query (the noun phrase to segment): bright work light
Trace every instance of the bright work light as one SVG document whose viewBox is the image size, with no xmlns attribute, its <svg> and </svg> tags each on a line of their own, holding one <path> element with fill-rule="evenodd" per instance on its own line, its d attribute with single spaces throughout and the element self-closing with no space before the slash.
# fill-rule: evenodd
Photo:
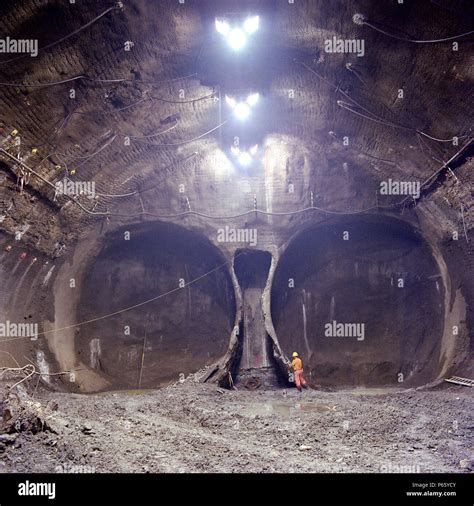
<svg viewBox="0 0 474 506">
<path fill-rule="evenodd" d="M 248 152 L 244 152 L 239 155 L 238 160 L 239 164 L 243 166 L 247 166 L 251 163 L 252 159 L 252 158 Z"/>
<path fill-rule="evenodd" d="M 253 106 L 258 102 L 259 96 L 259 94 L 258 93 L 254 93 L 250 95 L 249 95 L 246 100 L 247 104 L 251 105 L 249 106 Z"/>
<path fill-rule="evenodd" d="M 237 100 L 231 97 L 227 96 L 225 97 L 226 103 L 230 106 L 234 113 L 235 117 L 241 120 L 245 120 L 249 116 L 251 111 L 251 107 L 255 105 L 258 101 L 259 97 L 259 93 L 254 93 L 247 96 L 247 98 L 243 101 L 237 102 Z"/>
<path fill-rule="evenodd" d="M 225 36 L 228 36 L 230 32 L 230 26 L 227 22 L 222 20 L 216 19 L 215 21 L 215 25 L 217 32 L 218 32 Z"/>
<path fill-rule="evenodd" d="M 250 114 L 250 110 L 249 106 L 245 103 L 238 103 L 235 107 L 233 111 L 235 116 L 239 119 L 242 120 L 246 119 Z"/>
<path fill-rule="evenodd" d="M 233 28 L 227 38 L 228 42 L 232 49 L 237 50 L 241 49 L 246 43 L 247 42 L 247 38 L 244 32 L 239 28 Z"/>
<path fill-rule="evenodd" d="M 235 146 L 231 146 L 231 151 L 236 158 L 239 165 L 246 167 L 252 163 L 254 155 L 255 155 L 258 149 L 258 145 L 255 145 L 249 149 L 245 151 L 240 150 L 240 148 Z"/>
<path fill-rule="evenodd" d="M 258 30 L 259 26 L 259 16 L 254 16 L 246 19 L 243 26 L 244 30 L 249 34 L 251 34 Z"/>
<path fill-rule="evenodd" d="M 227 20 L 216 18 L 215 23 L 216 31 L 225 37 L 229 45 L 233 50 L 237 51 L 244 47 L 247 41 L 248 35 L 250 35 L 257 31 L 259 27 L 259 16 L 251 16 L 246 19 L 241 26 L 231 26 Z"/>
</svg>

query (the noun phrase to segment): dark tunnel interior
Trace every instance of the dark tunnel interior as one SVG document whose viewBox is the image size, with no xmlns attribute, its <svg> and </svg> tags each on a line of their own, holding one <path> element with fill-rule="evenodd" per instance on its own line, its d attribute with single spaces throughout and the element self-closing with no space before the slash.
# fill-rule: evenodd
<svg viewBox="0 0 474 506">
<path fill-rule="evenodd" d="M 237 249 L 234 258 L 234 268 L 237 278 L 242 289 L 253 288 L 263 289 L 266 284 L 271 263 L 271 254 L 266 251 Z"/>
<path fill-rule="evenodd" d="M 142 355 L 146 350 L 146 358 L 139 387 L 155 387 L 177 379 L 180 373 L 186 375 L 210 364 L 225 353 L 235 316 L 235 301 L 231 279 L 227 270 L 216 268 L 224 263 L 222 257 L 206 238 L 173 225 L 157 224 L 151 227 L 130 230 L 130 240 L 124 240 L 124 230 L 116 231 L 94 260 L 83 281 L 78 318 L 84 321 L 99 314 L 111 313 L 120 308 L 126 308 L 149 299 L 151 294 L 160 294 L 155 300 L 132 311 L 123 312 L 107 321 L 92 323 L 78 333 L 76 343 L 81 359 L 107 376 L 115 386 L 131 388 L 139 385 Z M 213 274 L 198 278 L 214 269 Z"/>
<path fill-rule="evenodd" d="M 420 494 L 461 492 L 444 473 L 474 473 L 472 426 L 474 371 L 474 0 L 0 0 L 0 506 L 35 500 L 16 493 L 17 475 L 32 487 L 58 485 L 55 501 L 33 494 L 39 503 L 116 504 L 256 504 L 326 503 L 320 486 L 330 474 L 351 473 L 356 485 L 339 487 L 327 479 L 329 494 L 339 504 L 387 504 Z M 231 485 L 222 493 L 208 481 L 201 497 L 194 476 L 205 473 L 248 475 L 272 473 L 294 474 L 296 482 L 267 482 L 257 491 Z M 379 495 L 370 483 L 357 482 L 361 473 L 397 473 L 405 490 Z M 119 474 L 116 482 L 89 488 L 87 480 L 72 488 L 51 473 Z M 172 501 L 164 497 L 164 473 L 192 475 L 187 487 L 171 479 Z M 155 476 L 152 494 L 129 478 L 134 472 Z M 13 500 L 3 493 L 2 476 L 12 472 Z M 44 477 L 45 484 L 29 477 L 30 472 Z M 349 500 L 336 497 L 342 489 Z"/>
<path fill-rule="evenodd" d="M 286 354 L 298 349 L 307 366 L 307 375 L 312 383 L 325 386 L 410 386 L 430 382 L 439 370 L 440 345 L 443 329 L 443 287 L 437 265 L 427 245 L 408 227 L 395 220 L 369 221 L 359 220 L 343 221 L 306 230 L 298 235 L 289 246 L 278 264 L 272 290 L 272 315 L 279 340 Z"/>
</svg>

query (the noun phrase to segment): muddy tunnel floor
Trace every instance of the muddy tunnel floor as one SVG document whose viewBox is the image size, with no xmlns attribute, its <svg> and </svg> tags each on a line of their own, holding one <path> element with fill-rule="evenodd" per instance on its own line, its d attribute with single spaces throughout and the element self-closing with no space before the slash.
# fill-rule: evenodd
<svg viewBox="0 0 474 506">
<path fill-rule="evenodd" d="M 119 392 L 85 395 L 38 391 L 34 399 L 35 407 L 46 422 L 47 430 L 34 434 L 28 431 L 14 432 L 0 443 L 0 472 L 75 472 L 180 473 L 307 472 L 311 473 L 350 472 L 472 472 L 473 421 L 472 416 L 474 405 L 471 389 L 460 387 L 438 387 L 434 390 L 384 391 L 375 389 L 329 392 L 310 390 L 301 395 L 294 389 L 249 392 L 226 390 L 210 385 L 185 383 L 159 390 Z"/>
</svg>

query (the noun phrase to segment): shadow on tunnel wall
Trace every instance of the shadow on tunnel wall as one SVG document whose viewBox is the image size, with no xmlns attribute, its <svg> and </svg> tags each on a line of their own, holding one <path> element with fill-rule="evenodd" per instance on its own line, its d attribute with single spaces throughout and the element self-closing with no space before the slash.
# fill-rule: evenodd
<svg viewBox="0 0 474 506">
<path fill-rule="evenodd" d="M 280 344 L 287 355 L 297 350 L 303 358 L 307 377 L 313 385 L 330 386 L 394 386 L 405 387 L 424 384 L 433 379 L 439 370 L 439 359 L 444 320 L 444 290 L 438 267 L 429 247 L 412 227 L 395 219 L 378 217 L 359 217 L 351 219 L 341 219 L 303 231 L 292 242 L 284 253 L 277 267 L 272 288 L 272 316 Z"/>
<path fill-rule="evenodd" d="M 178 380 L 181 374 L 186 375 L 214 362 L 226 352 L 235 316 L 235 296 L 228 266 L 219 251 L 203 236 L 175 225 L 162 223 L 147 224 L 122 228 L 106 238 L 103 248 L 91 264 L 83 281 L 79 308 L 78 321 L 83 321 L 135 305 L 152 298 L 156 300 L 109 318 L 81 327 L 76 338 L 76 347 L 80 360 L 105 376 L 115 388 L 152 388 Z M 196 282 L 184 287 L 180 287 L 198 278 Z M 126 232 L 130 230 L 130 238 L 126 241 Z"/>
</svg>

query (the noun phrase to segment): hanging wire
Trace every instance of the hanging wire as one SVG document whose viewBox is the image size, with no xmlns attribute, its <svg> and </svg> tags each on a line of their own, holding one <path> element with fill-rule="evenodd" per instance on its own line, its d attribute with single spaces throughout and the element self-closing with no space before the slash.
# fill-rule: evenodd
<svg viewBox="0 0 474 506">
<path fill-rule="evenodd" d="M 154 185 L 146 188 L 137 190 L 122 194 L 114 194 L 96 193 L 96 195 L 100 197 L 111 198 L 121 198 L 130 197 L 135 195 L 139 195 L 157 188 L 165 179 L 165 178 Z M 169 165 L 163 169 L 163 172 L 166 172 L 169 168 L 174 167 L 178 167 L 183 165 L 191 159 L 198 155 L 198 152 L 193 152 L 192 154 L 180 160 Z"/>
<path fill-rule="evenodd" d="M 128 137 L 149 146 L 158 147 L 169 147 L 185 145 L 200 139 L 206 136 L 220 128 L 227 123 L 227 120 L 215 127 L 194 138 L 173 143 L 156 143 L 146 142 L 146 138 L 152 138 L 165 133 L 175 128 L 177 124 L 164 131 L 142 138 L 125 135 L 124 137 Z M 75 157 L 71 158 L 73 160 L 86 158 L 80 164 L 74 167 L 76 170 L 82 166 L 92 158 L 98 154 L 115 141 L 119 134 L 114 134 L 112 138 L 107 141 L 106 144 L 90 155 Z M 67 154 L 59 153 L 63 157 L 69 158 Z M 72 163 L 70 159 L 68 163 Z"/>
<path fill-rule="evenodd" d="M 228 260 L 203 274 L 184 284 L 161 294 L 141 302 L 116 311 L 81 322 L 56 329 L 53 329 L 37 333 L 36 336 L 42 336 L 53 333 L 79 327 L 85 325 L 112 317 L 132 310 L 143 306 L 167 296 L 182 290 L 187 287 L 193 285 L 202 279 L 216 272 L 226 266 L 231 265 L 235 258 L 239 257 L 241 255 L 245 254 L 245 251 L 237 252 L 233 259 Z M 2 340 L 0 340 L 0 343 L 12 341 L 20 339 L 25 339 L 25 336 L 18 337 Z M 284 247 L 291 239 L 289 239 L 277 248 L 280 249 Z"/>
<path fill-rule="evenodd" d="M 179 122 L 180 121 L 176 121 L 175 124 L 168 128 L 162 131 L 158 132 L 157 133 L 144 136 L 134 136 L 126 134 L 120 133 L 125 137 L 127 137 L 134 140 L 148 139 L 158 137 L 156 136 L 162 135 L 174 129 L 178 126 Z"/>
<path fill-rule="evenodd" d="M 404 37 L 398 36 L 392 33 L 386 31 L 382 29 L 367 21 L 363 15 L 357 15 L 357 13 L 354 17 L 354 23 L 361 25 L 366 25 L 375 30 L 389 37 L 402 41 L 420 44 L 437 43 L 445 42 L 465 37 L 469 35 L 474 34 L 474 30 L 448 37 L 436 39 L 426 40 L 420 40 Z"/>
<path fill-rule="evenodd" d="M 155 86 L 175 81 L 188 79 L 197 75 L 196 73 L 160 81 L 147 81 L 136 79 L 125 78 L 103 79 L 92 78 L 85 75 L 76 76 L 59 81 L 55 81 L 46 83 L 29 84 L 23 83 L 16 83 L 0 82 L 0 86 L 24 88 L 41 88 L 53 86 L 79 80 L 83 80 L 101 84 L 120 83 L 127 83 L 144 84 L 152 86 Z"/>
<path fill-rule="evenodd" d="M 181 103 L 185 104 L 192 103 L 211 98 L 214 98 L 215 92 L 214 93 L 190 100 L 184 101 L 174 101 L 163 99 L 159 97 L 153 97 L 145 93 L 146 96 L 139 100 L 120 109 L 105 111 L 86 111 L 82 112 L 73 110 L 63 118 L 59 127 L 56 127 L 50 135 L 44 141 L 39 144 L 35 143 L 35 147 L 40 147 L 46 144 L 51 144 L 50 140 L 56 136 L 68 123 L 70 119 L 74 114 L 83 115 L 92 115 L 97 114 L 112 115 L 121 112 L 137 105 L 147 100 L 148 99 L 152 101 L 157 100 L 178 104 Z M 126 134 L 121 134 L 125 137 L 129 137 L 131 139 L 138 140 L 152 138 L 163 134 L 177 127 L 177 121 L 176 124 L 169 128 L 161 132 L 160 132 L 146 136 L 134 136 Z M 62 153 L 62 156 L 67 157 L 68 155 Z M 76 157 L 79 158 L 85 158 L 89 155 L 85 157 Z M 184 141 L 185 143 L 191 141 Z"/>
<path fill-rule="evenodd" d="M 70 114 L 85 115 L 112 115 L 132 108 L 149 99 L 148 94 L 137 101 L 120 108 L 115 109 L 111 110 L 102 110 L 82 111 L 84 112 L 78 111 L 74 111 Z"/>
<path fill-rule="evenodd" d="M 106 141 L 105 144 L 93 153 L 84 157 L 84 156 L 80 157 L 76 157 L 73 159 L 83 159 L 83 161 L 74 167 L 74 169 L 78 169 L 109 146 L 113 143 L 118 136 L 117 134 L 114 134 L 111 138 Z M 71 164 L 71 161 L 67 162 Z"/>
<path fill-rule="evenodd" d="M 453 138 L 445 139 L 441 139 L 434 137 L 419 129 L 409 126 L 407 126 L 392 122 L 374 113 L 366 108 L 344 91 L 313 69 L 303 62 L 297 60 L 293 60 L 297 63 L 301 65 L 335 90 L 335 91 L 340 93 L 354 104 L 370 115 L 369 116 L 362 114 L 351 107 L 351 104 L 348 104 L 341 100 L 337 101 L 338 105 L 348 110 L 353 113 L 372 121 L 392 127 L 402 129 L 409 130 L 424 136 L 438 142 L 453 142 Z M 459 139 L 463 139 L 469 137 L 469 133 L 465 135 L 455 136 Z"/>
<path fill-rule="evenodd" d="M 447 162 L 443 162 L 443 165 L 436 171 L 420 184 L 420 190 L 430 183 L 435 178 L 446 168 L 450 169 L 449 168 L 449 164 L 452 162 L 473 143 L 474 138 L 470 138 L 464 145 L 461 149 L 456 152 Z M 404 204 L 411 196 L 406 196 L 399 204 Z"/>
<path fill-rule="evenodd" d="M 58 40 L 51 43 L 38 49 L 38 53 L 45 50 L 50 49 L 76 35 L 85 29 L 92 25 L 98 21 L 103 17 L 113 10 L 119 8 L 120 1 L 117 4 L 107 9 L 100 14 L 96 17 L 84 25 L 67 35 L 63 37 Z M 28 56 L 28 54 L 23 54 L 7 60 L 0 61 L 0 66 L 24 58 Z"/>
<path fill-rule="evenodd" d="M 355 145 L 353 141 L 350 146 L 350 148 L 355 150 L 363 155 L 368 157 L 393 166 L 398 167 L 398 163 L 394 160 L 391 160 L 379 157 L 371 154 L 366 151 L 359 146 Z M 330 135 L 335 138 L 335 139 L 340 140 L 335 133 L 331 131 L 329 134 Z"/>
<path fill-rule="evenodd" d="M 90 211 L 74 198 L 66 195 L 69 200 L 73 202 L 89 215 L 109 217 L 113 216 L 121 218 L 136 218 L 146 216 L 162 219 L 172 219 L 192 215 L 208 219 L 220 220 L 225 218 L 225 220 L 242 217 L 253 213 L 271 216 L 289 216 L 299 214 L 311 210 L 319 211 L 327 214 L 342 215 L 353 215 L 365 213 L 371 210 L 380 209 L 396 209 L 405 203 L 412 196 L 407 196 L 398 203 L 386 205 L 375 205 L 361 210 L 351 211 L 336 211 L 313 206 L 289 212 L 271 212 L 254 209 L 245 212 L 230 216 L 214 216 L 190 210 L 180 213 L 169 215 L 161 215 L 154 213 L 144 211 L 132 214 L 115 213 L 108 211 Z M 425 187 L 428 183 L 442 171 L 466 149 L 472 144 L 472 138 L 467 141 L 463 147 L 459 150 L 435 172 L 428 177 L 425 181 L 420 184 L 420 189 Z M 0 147 L 0 151 L 17 163 L 21 165 L 52 188 L 56 189 L 54 184 L 47 180 L 23 162 Z"/>
<path fill-rule="evenodd" d="M 200 135 L 189 140 L 172 143 L 164 143 L 160 144 L 154 143 L 147 143 L 147 145 L 152 146 L 159 147 L 178 146 L 196 141 L 206 136 L 211 133 L 220 128 L 227 123 L 227 120 L 226 120 L 215 127 Z"/>
</svg>

